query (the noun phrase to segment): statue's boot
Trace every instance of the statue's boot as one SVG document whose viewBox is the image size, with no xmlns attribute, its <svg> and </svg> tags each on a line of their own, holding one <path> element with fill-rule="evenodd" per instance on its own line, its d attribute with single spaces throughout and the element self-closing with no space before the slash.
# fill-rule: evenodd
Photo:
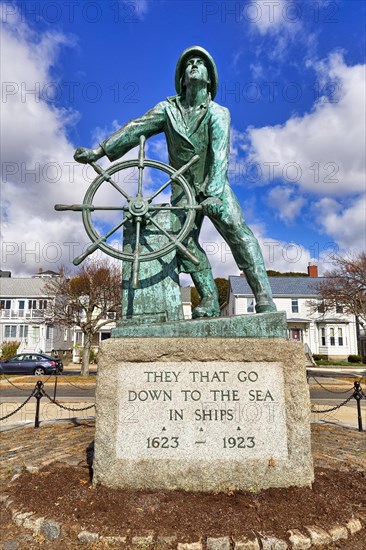
<svg viewBox="0 0 366 550">
<path fill-rule="evenodd" d="M 247 281 L 253 292 L 256 302 L 255 309 L 257 313 L 273 312 L 277 310 L 272 297 L 272 291 L 269 283 L 267 274 L 263 266 L 256 266 L 255 268 L 247 267 L 244 271 Z"/>
<path fill-rule="evenodd" d="M 211 317 L 216 317 L 220 315 L 220 311 L 217 288 L 210 268 L 202 271 L 191 273 L 191 276 L 195 286 L 201 298 L 199 305 L 194 308 L 192 312 L 192 318 Z"/>
</svg>

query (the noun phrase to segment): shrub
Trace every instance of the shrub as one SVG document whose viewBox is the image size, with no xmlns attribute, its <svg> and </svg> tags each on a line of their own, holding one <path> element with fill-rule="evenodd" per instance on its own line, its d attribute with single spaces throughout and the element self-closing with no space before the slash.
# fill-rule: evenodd
<svg viewBox="0 0 366 550">
<path fill-rule="evenodd" d="M 313 358 L 315 361 L 326 360 L 328 359 L 328 356 L 323 354 L 313 354 Z"/>
<path fill-rule="evenodd" d="M 2 344 L 2 352 L 1 359 L 3 360 L 8 358 L 16 354 L 18 349 L 20 345 L 20 341 L 4 341 Z"/>
<path fill-rule="evenodd" d="M 93 349 L 92 348 L 90 352 L 89 359 L 90 363 L 96 363 L 97 355 L 97 350 Z"/>
<path fill-rule="evenodd" d="M 95 363 L 97 358 L 97 355 L 98 351 L 92 348 L 90 351 L 89 358 L 89 362 L 91 363 Z M 84 349 L 80 349 L 79 354 L 81 360 L 82 358 Z"/>
<path fill-rule="evenodd" d="M 361 355 L 349 355 L 348 358 L 348 362 L 353 363 L 360 363 L 362 362 L 362 358 Z"/>
</svg>

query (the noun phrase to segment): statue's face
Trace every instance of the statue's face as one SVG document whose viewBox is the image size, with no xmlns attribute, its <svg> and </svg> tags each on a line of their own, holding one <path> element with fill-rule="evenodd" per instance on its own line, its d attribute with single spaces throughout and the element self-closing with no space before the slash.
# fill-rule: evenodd
<svg viewBox="0 0 366 550">
<path fill-rule="evenodd" d="M 200 81 L 208 84 L 210 83 L 207 66 L 206 66 L 205 62 L 202 58 L 195 56 L 191 56 L 187 61 L 185 69 L 183 82 L 186 87 L 189 86 L 192 81 Z"/>
</svg>

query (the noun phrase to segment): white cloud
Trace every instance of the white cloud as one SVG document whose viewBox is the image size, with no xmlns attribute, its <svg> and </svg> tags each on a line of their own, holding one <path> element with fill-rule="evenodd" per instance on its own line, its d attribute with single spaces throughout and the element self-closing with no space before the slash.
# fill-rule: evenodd
<svg viewBox="0 0 366 550">
<path fill-rule="evenodd" d="M 265 42 L 260 46 L 257 52 L 263 60 L 264 56 L 273 61 L 283 61 L 288 54 L 290 44 L 299 43 L 303 44 L 309 49 L 313 48 L 314 38 L 312 33 L 304 32 L 303 23 L 303 8 L 299 3 L 288 0 L 252 0 L 246 9 L 246 18 L 250 21 L 252 29 L 261 37 L 265 38 Z M 257 73 L 257 66 L 252 64 L 253 74 Z M 261 68 L 261 73 L 263 72 L 263 68 Z"/>
<path fill-rule="evenodd" d="M 294 221 L 300 214 L 302 209 L 306 202 L 305 198 L 297 195 L 296 190 L 288 187 L 280 186 L 275 186 L 268 194 L 266 201 L 267 204 L 275 210 L 278 217 L 287 224 Z"/>
<path fill-rule="evenodd" d="M 50 72 L 58 60 L 60 49 L 74 44 L 74 39 L 57 32 L 34 33 L 21 18 L 17 10 L 12 6 L 2 20 L 2 38 L 1 59 L 3 87 L 2 108 L 2 135 L 7 137 L 1 142 L 2 174 L 2 217 L 1 232 L 2 242 L 1 257 L 3 268 L 9 269 L 18 275 L 34 274 L 40 266 L 46 269 L 56 269 L 62 264 L 69 264 L 90 242 L 82 224 L 80 212 L 54 212 L 54 203 L 74 204 L 82 202 L 86 190 L 96 175 L 92 168 L 73 162 L 74 147 L 67 138 L 67 126 L 78 120 L 78 113 L 59 108 L 44 99 L 44 91 L 56 78 Z M 114 205 L 121 202 L 121 195 L 105 182 L 98 191 L 93 204 Z M 94 224 L 103 234 L 117 223 L 118 213 L 112 212 L 92 214 Z M 125 191 L 132 193 L 136 186 L 136 176 L 131 170 L 117 178 Z M 113 121 L 109 128 L 96 128 L 91 135 L 95 145 L 120 126 L 117 121 Z M 151 175 L 145 170 L 145 181 L 147 188 L 151 187 Z M 127 154 L 123 160 L 136 158 L 136 148 Z M 105 167 L 110 164 L 106 158 L 98 162 Z M 142 12 L 146 12 L 147 7 L 143 1 L 139 7 Z M 115 242 L 118 237 L 117 233 L 113 235 Z"/>
<path fill-rule="evenodd" d="M 365 84 L 365 67 L 361 65 L 347 66 L 340 54 L 332 54 L 327 61 L 315 66 L 323 84 L 326 80 L 333 82 L 338 95 L 332 95 L 330 99 L 323 95 L 316 102 L 312 111 L 302 116 L 294 116 L 281 125 L 258 128 L 249 128 L 247 133 L 252 147 L 250 160 L 261 164 L 270 162 L 274 163 L 275 175 L 286 180 L 296 182 L 302 190 L 322 195 L 345 195 L 364 191 L 365 187 Z"/>
<path fill-rule="evenodd" d="M 314 206 L 317 221 L 326 233 L 331 236 L 338 245 L 343 253 L 349 253 L 356 250 L 366 250 L 366 195 L 362 195 L 352 200 L 346 207 L 339 201 L 328 198 L 324 198 L 315 203 Z"/>
<path fill-rule="evenodd" d="M 341 53 L 332 53 L 327 59 L 313 65 L 319 79 L 319 86 L 322 93 L 311 111 L 301 116 L 293 116 L 282 125 L 270 126 L 259 128 L 248 128 L 246 136 L 250 143 L 247 161 L 261 166 L 263 178 L 259 183 L 283 182 L 281 186 L 276 187 L 269 193 L 268 204 L 274 199 L 273 206 L 284 221 L 289 220 L 305 203 L 310 197 L 315 196 L 311 201 L 312 207 L 307 216 L 324 232 L 328 234 L 343 250 L 352 247 L 365 248 L 365 217 L 364 194 L 366 189 L 365 174 L 366 169 L 365 162 L 365 65 L 346 66 Z M 285 191 L 284 183 L 290 190 Z M 274 172 L 270 178 L 270 168 Z M 284 202 L 281 207 L 281 196 Z"/>
<path fill-rule="evenodd" d="M 288 0 L 256 0 L 251 2 L 247 9 L 248 15 L 259 32 L 263 35 L 267 33 L 277 33 L 287 28 L 292 33 L 298 25 L 298 18 Z"/>
<path fill-rule="evenodd" d="M 37 35 L 19 18 L 19 13 L 12 9 L 12 15 L 2 22 L 2 38 L 1 59 L 3 88 L 2 107 L 2 135 L 7 137 L 1 141 L 2 175 L 2 193 L 3 213 L 1 229 L 2 243 L 2 262 L 4 267 L 18 274 L 34 273 L 39 266 L 55 270 L 61 263 L 68 263 L 87 241 L 80 218 L 80 214 L 56 213 L 53 207 L 56 202 L 79 202 L 85 188 L 81 165 L 74 170 L 72 164 L 73 148 L 66 136 L 66 126 L 76 121 L 77 113 L 56 108 L 44 100 L 41 91 L 51 82 L 55 81 L 49 72 L 57 59 L 60 48 L 73 43 L 72 39 L 58 32 L 47 32 Z"/>
</svg>

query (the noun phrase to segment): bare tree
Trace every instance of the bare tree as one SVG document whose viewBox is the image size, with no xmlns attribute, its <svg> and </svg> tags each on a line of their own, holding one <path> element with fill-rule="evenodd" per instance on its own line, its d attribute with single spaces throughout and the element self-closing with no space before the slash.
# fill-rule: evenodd
<svg viewBox="0 0 366 550">
<path fill-rule="evenodd" d="M 325 272 L 324 279 L 318 282 L 314 287 L 319 294 L 319 297 L 323 302 L 322 306 L 324 311 L 333 310 L 338 307 L 342 307 L 344 312 L 355 315 L 364 330 L 366 327 L 366 252 L 361 252 L 359 254 L 347 257 L 335 256 L 333 261 L 334 265 L 333 269 Z M 314 301 L 310 305 L 315 306 Z"/>
<path fill-rule="evenodd" d="M 90 260 L 83 264 L 73 276 L 67 277 L 64 271 L 62 276 L 53 278 L 46 284 L 47 295 L 54 297 L 50 311 L 53 323 L 63 326 L 72 327 L 78 326 L 84 335 L 84 342 L 81 373 L 84 377 L 89 374 L 89 358 L 94 335 L 105 325 L 111 322 L 109 314 L 115 312 L 118 318 L 121 306 L 122 275 L 120 266 L 112 264 L 107 261 Z"/>
</svg>

